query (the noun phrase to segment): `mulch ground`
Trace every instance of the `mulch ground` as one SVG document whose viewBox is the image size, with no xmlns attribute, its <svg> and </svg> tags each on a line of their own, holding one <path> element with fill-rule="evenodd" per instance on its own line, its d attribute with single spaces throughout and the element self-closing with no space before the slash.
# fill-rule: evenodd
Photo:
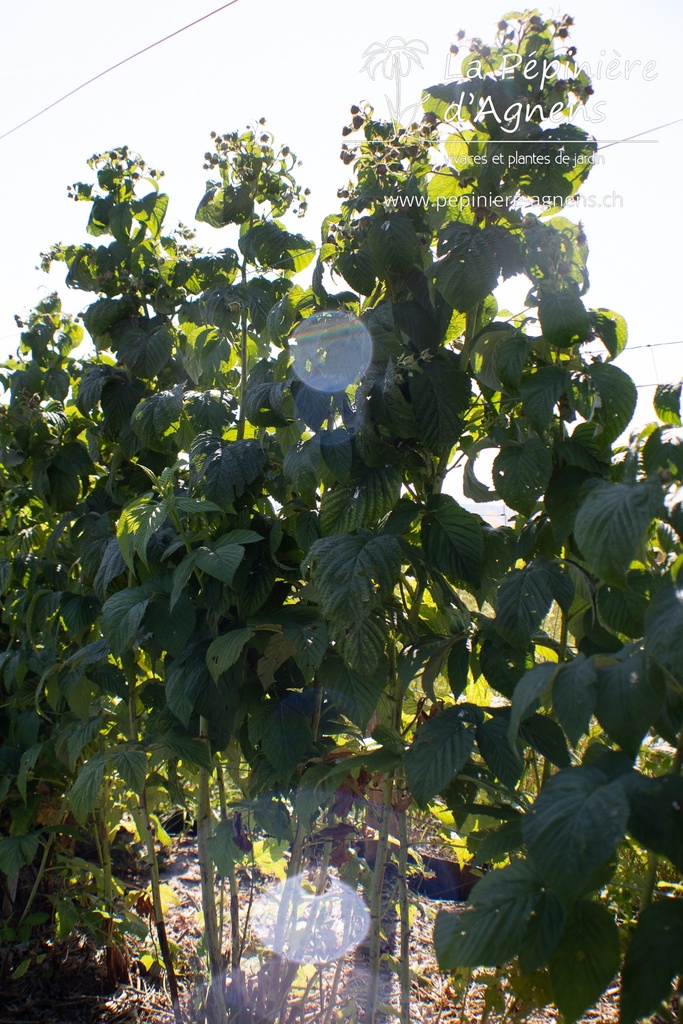
<svg viewBox="0 0 683 1024">
<path fill-rule="evenodd" d="M 4 975 L 10 981 L 0 982 L 0 1024 L 166 1024 L 174 1019 L 162 977 L 146 971 L 140 958 L 153 947 L 148 939 L 144 950 L 131 942 L 128 954 L 129 983 L 108 991 L 105 958 L 84 935 L 75 932 L 65 941 L 54 945 L 37 937 L 30 948 L 5 949 Z M 459 905 L 413 897 L 414 909 L 410 958 L 412 981 L 411 1021 L 415 1024 L 473 1024 L 484 1019 L 493 1024 L 504 1016 L 512 1024 L 528 1020 L 532 1024 L 553 1024 L 557 1016 L 551 1011 L 525 1013 L 523 1004 L 507 1002 L 492 972 L 480 972 L 467 987 L 463 981 L 439 974 L 432 946 L 433 921 L 440 906 L 452 910 Z M 204 1020 L 196 1007 L 203 980 L 203 965 L 196 953 L 203 932 L 198 915 L 200 907 L 200 885 L 195 838 L 175 839 L 161 879 L 173 889 L 177 903 L 169 908 L 166 919 L 169 938 L 178 948 L 177 958 L 183 1010 L 189 1023 Z M 360 1020 L 368 981 L 367 948 L 363 942 L 346 957 L 339 973 L 333 1012 L 325 1019 L 336 964 L 321 967 L 303 1003 L 305 977 L 300 977 L 282 1021 L 286 1024 L 338 1024 Z M 380 978 L 380 1024 L 397 1020 L 398 984 L 394 969 L 397 941 L 394 922 L 389 914 L 385 923 L 386 938 Z M 584 1019 L 587 1024 L 616 1024 L 618 1014 L 616 1005 L 617 993 L 613 988 Z M 260 982 L 258 949 L 248 943 L 243 964 L 248 992 L 256 994 Z M 20 978 L 12 981 L 11 970 L 31 952 L 42 957 Z M 246 873 L 240 879 L 240 903 L 245 911 L 252 883 Z M 144 887 L 147 881 L 138 875 L 135 884 Z M 254 879 L 261 888 L 265 879 Z"/>
</svg>

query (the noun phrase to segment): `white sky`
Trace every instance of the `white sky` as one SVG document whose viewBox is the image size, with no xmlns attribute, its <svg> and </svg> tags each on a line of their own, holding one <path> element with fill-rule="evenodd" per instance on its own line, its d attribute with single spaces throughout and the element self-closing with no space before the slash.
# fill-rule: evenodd
<svg viewBox="0 0 683 1024">
<path fill-rule="evenodd" d="M 264 115 L 277 140 L 289 144 L 303 162 L 299 180 L 313 190 L 308 216 L 296 227 L 318 243 L 321 217 L 338 209 L 336 190 L 347 182 L 348 172 L 338 159 L 342 126 L 349 121 L 349 105 L 368 99 L 382 116 L 389 116 L 384 95 L 393 93 L 393 84 L 360 73 L 365 47 L 394 35 L 424 40 L 430 51 L 402 83 L 405 104 L 427 86 L 444 79 L 448 48 L 460 28 L 491 42 L 497 21 L 507 12 L 505 0 L 414 3 L 399 0 L 346 0 L 342 6 L 302 0 L 240 0 L 233 6 L 99 80 L 0 143 L 0 221 L 4 235 L 0 255 L 0 357 L 13 352 L 19 340 L 12 314 L 24 314 L 46 291 L 58 289 L 70 310 L 77 311 L 93 299 L 76 292 L 67 295 L 60 271 L 47 278 L 32 269 L 52 242 L 84 242 L 88 206 L 67 201 L 66 184 L 93 178 L 85 160 L 95 152 L 125 144 L 166 173 L 163 186 L 171 196 L 167 225 L 180 219 L 192 226 L 207 174 L 201 167 L 211 131 L 231 132 Z M 640 385 L 639 423 L 651 419 L 652 385 L 683 377 L 683 343 L 683 326 L 675 312 L 681 292 L 681 218 L 680 187 L 683 123 L 647 136 L 649 143 L 612 146 L 581 190 L 601 197 L 614 192 L 623 197 L 622 209 L 592 209 L 581 212 L 591 252 L 589 306 L 616 309 L 628 320 L 631 347 L 618 362 Z M 86 0 L 25 0 L 23 4 L 4 5 L 0 46 L 0 134 L 107 67 L 220 5 L 220 0 L 125 0 L 103 5 Z M 611 59 L 657 61 L 655 81 L 644 82 L 637 68 L 629 80 L 594 79 L 595 100 L 605 100 L 606 121 L 594 130 L 599 139 L 621 139 L 683 116 L 679 45 L 683 35 L 683 4 L 676 0 L 608 4 L 595 0 L 568 0 L 567 7 L 545 6 L 543 15 L 572 14 L 575 24 L 570 42 L 578 47 L 578 60 Z M 230 242 L 224 234 L 204 227 L 199 239 L 217 250 Z"/>
</svg>

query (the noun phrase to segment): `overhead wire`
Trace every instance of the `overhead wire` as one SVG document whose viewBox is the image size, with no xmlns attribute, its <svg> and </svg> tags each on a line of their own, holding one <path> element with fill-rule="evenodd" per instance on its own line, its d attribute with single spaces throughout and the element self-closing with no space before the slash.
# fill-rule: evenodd
<svg viewBox="0 0 683 1024">
<path fill-rule="evenodd" d="M 230 0 L 228 2 L 161 38 L 112 65 L 79 85 L 26 119 L 0 135 L 0 141 L 22 128 L 96 81 L 113 71 L 167 41 L 177 36 L 238 2 L 238 0 Z"/>
</svg>

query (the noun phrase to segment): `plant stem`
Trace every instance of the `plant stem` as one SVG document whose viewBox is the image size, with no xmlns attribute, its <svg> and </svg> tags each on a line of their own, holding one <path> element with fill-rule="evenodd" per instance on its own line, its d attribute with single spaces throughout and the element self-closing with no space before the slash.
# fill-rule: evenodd
<svg viewBox="0 0 683 1024">
<path fill-rule="evenodd" d="M 150 873 L 150 883 L 154 918 L 159 946 L 167 977 L 172 1008 L 176 1024 L 182 1024 L 183 1016 L 180 1007 L 178 985 L 166 930 L 161 894 L 161 887 L 158 861 L 156 853 L 154 827 L 149 817 L 146 782 L 138 798 L 138 804 L 147 852 L 147 857 Z M 129 695 L 128 705 L 130 739 L 133 744 L 138 743 L 136 674 L 134 665 L 128 673 Z"/>
<path fill-rule="evenodd" d="M 385 779 L 383 787 L 383 813 L 380 824 L 371 895 L 370 913 L 369 962 L 369 978 L 365 1017 L 367 1024 L 375 1024 L 379 989 L 380 953 L 382 910 L 382 893 L 388 853 L 394 782 L 393 771 Z M 402 683 L 396 669 L 395 649 L 391 640 L 388 647 L 389 673 L 391 683 L 392 715 L 392 727 L 399 732 L 401 724 L 403 692 Z"/>
<path fill-rule="evenodd" d="M 380 823 L 370 902 L 369 962 L 368 967 L 369 977 L 365 1019 L 368 1024 L 375 1024 L 379 986 L 381 928 L 382 914 L 382 894 L 388 851 L 393 779 L 391 774 L 385 778 L 383 789 L 383 803 L 384 811 Z"/>
<path fill-rule="evenodd" d="M 205 934 L 205 945 L 209 961 L 210 977 L 210 985 L 207 1000 L 207 1017 L 210 1024 L 223 1024 L 226 1018 L 222 957 L 219 942 L 217 917 L 216 912 L 213 864 L 209 855 L 208 842 L 211 837 L 212 827 L 210 800 L 210 788 L 211 770 L 201 767 L 199 778 L 197 828 L 197 840 Z M 200 720 L 200 737 L 209 749 L 208 733 L 209 728 L 207 719 L 202 716 Z"/>
<path fill-rule="evenodd" d="M 407 819 L 405 813 L 400 813 L 399 818 L 399 838 L 400 839 L 398 873 L 400 932 L 399 974 L 400 984 L 400 1024 L 410 1024 L 410 999 L 411 995 L 410 986 L 410 911 L 408 897 L 407 873 L 408 837 Z"/>
<path fill-rule="evenodd" d="M 640 903 L 640 913 L 650 905 L 656 885 L 658 866 L 658 855 L 650 851 L 648 853 L 648 863 L 645 877 L 643 885 L 643 894 Z"/>
</svg>

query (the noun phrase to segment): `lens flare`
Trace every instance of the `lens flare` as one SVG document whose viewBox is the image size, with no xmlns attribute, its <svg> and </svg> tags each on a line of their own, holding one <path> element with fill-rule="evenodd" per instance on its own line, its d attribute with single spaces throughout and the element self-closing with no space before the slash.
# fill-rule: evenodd
<svg viewBox="0 0 683 1024">
<path fill-rule="evenodd" d="M 332 877 L 328 881 L 328 888 L 320 894 L 316 893 L 303 873 L 288 879 L 262 894 L 255 900 L 252 910 L 253 931 L 261 943 L 276 953 L 296 963 L 325 963 L 337 960 L 358 945 L 367 934 L 369 926 L 369 914 L 367 906 L 358 894 L 346 884 Z"/>
<path fill-rule="evenodd" d="M 351 385 L 358 382 L 366 371 L 372 359 L 372 339 L 367 329 L 358 319 L 344 312 L 330 311 L 312 315 L 298 325 L 290 338 L 290 350 L 293 354 L 293 367 L 298 378 L 311 388 L 329 393 L 342 391 Z"/>
</svg>

